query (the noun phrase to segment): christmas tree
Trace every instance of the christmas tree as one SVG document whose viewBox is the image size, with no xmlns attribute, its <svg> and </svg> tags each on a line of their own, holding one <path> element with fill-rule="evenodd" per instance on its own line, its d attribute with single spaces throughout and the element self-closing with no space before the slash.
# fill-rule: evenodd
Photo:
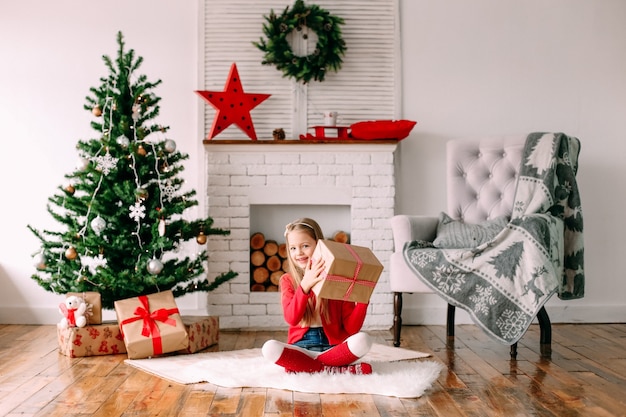
<svg viewBox="0 0 626 417">
<path fill-rule="evenodd" d="M 183 211 L 198 204 L 194 198 L 195 191 L 181 191 L 183 181 L 178 175 L 184 169 L 182 163 L 189 156 L 176 150 L 176 141 L 165 137 L 169 128 L 153 122 L 159 113 L 159 98 L 152 91 L 162 81 L 150 82 L 145 75 L 136 75 L 143 60 L 131 49 L 126 52 L 122 32 L 116 36 L 119 49 L 116 60 L 102 56 L 110 75 L 100 78 L 101 86 L 91 88 L 84 108 L 93 113 L 92 128 L 98 132 L 97 138 L 77 141 L 79 163 L 74 171 L 65 175 L 66 181 L 48 201 L 47 211 L 62 226 L 57 230 L 40 230 L 27 226 L 41 240 L 41 250 L 34 255 L 38 272 L 31 277 L 46 290 L 56 293 L 95 291 L 101 293 L 103 308 L 112 309 L 114 301 L 170 289 L 177 296 L 197 291 L 210 291 L 238 275 L 230 270 L 210 281 L 202 277 L 207 253 L 204 249 L 195 258 L 180 255 L 183 243 L 194 238 L 199 245 L 204 245 L 209 235 L 227 235 L 229 231 L 212 227 L 213 220 L 209 218 L 188 221 L 183 218 Z"/>
</svg>

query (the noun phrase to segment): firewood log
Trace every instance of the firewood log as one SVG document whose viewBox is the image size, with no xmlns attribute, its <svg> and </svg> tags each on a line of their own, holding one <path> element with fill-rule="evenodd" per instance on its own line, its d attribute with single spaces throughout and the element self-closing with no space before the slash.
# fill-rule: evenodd
<svg viewBox="0 0 626 417">
<path fill-rule="evenodd" d="M 263 251 L 268 257 L 276 255 L 278 252 L 278 245 L 276 241 L 270 240 L 266 240 L 265 244 L 263 247 Z"/>
<path fill-rule="evenodd" d="M 270 282 L 275 285 L 278 286 L 280 282 L 280 279 L 284 273 L 284 271 L 280 270 L 279 270 L 271 273 L 270 278 Z"/>
<path fill-rule="evenodd" d="M 266 268 L 270 271 L 274 272 L 280 270 L 282 265 L 280 258 L 276 255 L 272 256 L 270 256 L 266 261 Z"/>
<path fill-rule="evenodd" d="M 263 267 L 259 267 L 255 268 L 252 274 L 254 282 L 261 284 L 265 283 L 269 278 L 270 274 L 267 268 Z"/>
<path fill-rule="evenodd" d="M 333 237 L 333 240 L 340 243 L 348 243 L 349 239 L 349 237 L 347 233 L 343 231 L 339 231 L 335 233 Z"/>
<path fill-rule="evenodd" d="M 283 243 L 279 245 L 278 250 L 278 254 L 281 258 L 282 259 L 286 259 L 288 256 L 287 248 L 285 243 Z"/>
<path fill-rule="evenodd" d="M 263 234 L 264 233 L 257 232 L 252 235 L 250 239 L 250 247 L 254 250 L 258 250 L 263 248 L 265 244 L 265 238 Z"/>
<path fill-rule="evenodd" d="M 264 265 L 266 258 L 265 254 L 260 250 L 256 250 L 251 253 L 250 260 L 251 264 L 257 267 Z"/>
</svg>

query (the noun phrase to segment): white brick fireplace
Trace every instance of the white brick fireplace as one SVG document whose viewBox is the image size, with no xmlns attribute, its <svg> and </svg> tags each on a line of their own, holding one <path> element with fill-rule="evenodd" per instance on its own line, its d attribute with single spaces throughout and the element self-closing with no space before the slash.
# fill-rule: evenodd
<svg viewBox="0 0 626 417">
<path fill-rule="evenodd" d="M 372 297 L 365 325 L 366 329 L 386 329 L 392 326 L 393 314 L 392 295 L 389 289 L 388 262 L 393 249 L 392 235 L 389 220 L 394 215 L 395 197 L 395 172 L 394 155 L 397 145 L 395 141 L 368 142 L 324 143 L 304 141 L 238 141 L 215 140 L 205 142 L 208 215 L 214 219 L 214 226 L 230 230 L 230 236 L 211 236 L 208 243 L 208 276 L 213 277 L 230 269 L 240 274 L 208 295 L 209 313 L 220 317 L 220 328 L 286 329 L 282 314 L 279 292 L 250 292 L 250 244 L 251 210 L 258 205 L 280 208 L 295 205 L 307 205 L 318 208 L 331 205 L 348 207 L 350 222 L 350 243 L 370 248 L 383 264 L 385 268 Z M 325 233 L 329 234 L 317 213 L 311 213 L 306 215 L 319 221 Z M 285 218 L 277 232 L 281 240 L 284 225 L 294 219 Z"/>
</svg>

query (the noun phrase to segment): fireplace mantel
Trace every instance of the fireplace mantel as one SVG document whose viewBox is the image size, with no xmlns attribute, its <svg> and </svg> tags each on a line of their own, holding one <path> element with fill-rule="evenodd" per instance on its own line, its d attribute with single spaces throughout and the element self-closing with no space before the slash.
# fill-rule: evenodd
<svg viewBox="0 0 626 417">
<path fill-rule="evenodd" d="M 247 140 L 208 140 L 204 139 L 203 144 L 206 145 L 207 152 L 212 152 L 228 150 L 239 152 L 254 151 L 252 152 L 279 151 L 293 151 L 298 148 L 302 147 L 308 150 L 316 150 L 330 148 L 335 150 L 384 151 L 392 150 L 396 148 L 399 140 L 349 140 L 327 139 L 303 140 L 259 140 L 255 141 Z"/>
</svg>

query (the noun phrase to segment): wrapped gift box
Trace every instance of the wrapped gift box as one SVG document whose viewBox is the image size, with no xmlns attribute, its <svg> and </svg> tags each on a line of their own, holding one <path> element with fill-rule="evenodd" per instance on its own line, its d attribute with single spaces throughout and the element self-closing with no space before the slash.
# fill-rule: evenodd
<svg viewBox="0 0 626 417">
<path fill-rule="evenodd" d="M 86 302 L 88 306 L 87 311 L 85 315 L 86 316 L 88 325 L 101 324 L 102 322 L 102 311 L 101 294 L 97 292 L 72 292 L 66 294 L 66 297 L 72 296 L 76 296 L 82 298 Z"/>
<path fill-rule="evenodd" d="M 383 266 L 369 248 L 320 239 L 312 256 L 313 260 L 323 258 L 325 262 L 324 271 L 324 280 L 314 286 L 313 290 L 318 297 L 325 298 L 368 303 L 375 286 L 383 270 Z"/>
<path fill-rule="evenodd" d="M 114 303 L 116 314 L 122 333 L 129 359 L 137 359 L 155 356 L 171 352 L 175 352 L 188 347 L 188 335 L 171 291 L 167 291 L 116 301 Z"/>
<path fill-rule="evenodd" d="M 178 351 L 178 353 L 194 353 L 216 344 L 219 342 L 219 316 L 183 316 L 182 319 L 189 337 L 189 346 L 185 349 Z"/>
<path fill-rule="evenodd" d="M 103 355 L 127 353 L 120 330 L 117 322 L 108 322 L 98 325 L 89 325 L 81 328 L 77 327 L 61 328 L 57 326 L 57 332 L 59 348 L 60 353 L 73 358 L 80 357 Z"/>
</svg>

